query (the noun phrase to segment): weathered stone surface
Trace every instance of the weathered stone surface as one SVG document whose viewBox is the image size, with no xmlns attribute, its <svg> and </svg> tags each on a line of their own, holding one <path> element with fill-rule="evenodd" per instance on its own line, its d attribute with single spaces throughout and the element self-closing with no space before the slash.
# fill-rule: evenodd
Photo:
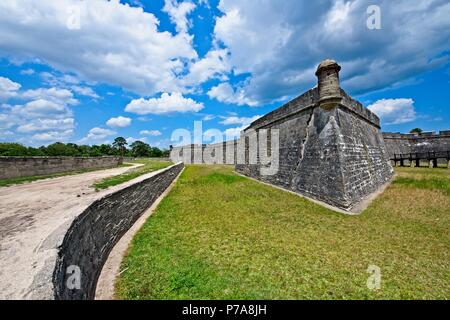
<svg viewBox="0 0 450 320">
<path fill-rule="evenodd" d="M 246 164 L 236 164 L 236 170 L 240 173 L 285 188 L 345 210 L 350 211 L 392 178 L 393 171 L 380 129 L 380 123 L 378 117 L 349 96 L 339 87 L 339 66 L 332 60 L 320 65 L 317 72 L 320 85 L 256 121 L 243 132 L 241 139 L 249 140 L 249 134 L 254 130 L 269 129 L 267 130 L 279 129 L 280 143 L 279 171 L 273 175 L 261 175 L 261 164 L 249 164 L 248 158 Z M 248 153 L 248 142 L 246 142 L 246 153 Z"/>
<path fill-rule="evenodd" d="M 96 284 L 103 265 L 115 244 L 134 223 L 170 185 L 183 168 L 183 164 L 177 164 L 151 177 L 133 184 L 121 190 L 108 195 L 96 201 L 75 219 L 65 234 L 64 239 L 60 247 L 53 275 L 54 294 L 56 299 L 94 299 Z M 79 267 L 81 271 L 81 290 L 71 290 L 66 287 L 67 278 L 71 275 L 66 273 L 68 267 L 73 265 Z"/>
<path fill-rule="evenodd" d="M 74 171 L 85 169 L 94 169 L 111 168 L 119 165 L 121 161 L 120 158 L 114 157 L 0 157 L 0 179 L 6 179 L 20 177 L 37 176 L 58 173 Z"/>
<path fill-rule="evenodd" d="M 438 133 L 428 132 L 419 135 L 417 134 L 410 134 L 392 133 L 388 132 L 382 134 L 390 157 L 393 158 L 395 154 L 401 154 L 420 153 L 450 151 L 450 131 L 442 131 Z"/>
<path fill-rule="evenodd" d="M 8 221 L 9 227 L 4 229 L 8 232 L 17 232 L 17 236 L 5 234 L 0 247 L 4 259 L 15 259 L 10 255 L 21 254 L 21 247 L 15 244 L 16 251 L 4 250 L 12 241 L 30 237 L 36 239 L 36 245 L 31 247 L 29 242 L 22 245 L 26 246 L 26 252 L 33 251 L 29 259 L 20 256 L 20 260 L 26 264 L 26 268 L 18 267 L 23 272 L 30 271 L 31 278 L 27 272 L 26 282 L 21 277 L 16 286 L 13 278 L 21 275 L 19 271 L 17 275 L 9 269 L 5 274 L 3 268 L 0 273 L 16 291 L 8 290 L 2 291 L 0 295 L 5 298 L 34 299 L 93 299 L 97 279 L 104 262 L 114 245 L 133 224 L 154 202 L 167 188 L 182 170 L 184 164 L 177 164 L 159 171 L 147 174 L 125 183 L 97 193 L 86 191 L 80 199 L 73 195 L 73 199 L 68 199 L 69 206 L 56 206 L 65 210 L 58 215 L 58 211 L 47 210 L 50 215 L 57 215 L 50 223 L 40 214 L 32 217 L 35 219 L 21 223 L 20 229 L 16 228 L 19 221 Z M 67 267 L 72 265 L 79 267 L 81 272 L 81 290 L 66 288 L 67 273 Z M 36 184 L 46 184 L 44 180 Z M 39 235 L 35 234 L 34 230 L 39 230 Z M 87 177 L 94 174 L 87 172 Z M 45 209 L 41 212 L 46 217 Z M 74 176 L 67 180 L 78 178 Z M 55 219 L 56 223 L 52 224 Z"/>
<path fill-rule="evenodd" d="M 298 193 L 321 201 L 344 210 L 351 211 L 390 180 L 394 174 L 380 128 L 380 120 L 376 115 L 348 95 L 340 88 L 339 81 L 340 66 L 334 60 L 325 60 L 317 68 L 318 86 L 310 90 L 254 122 L 242 133 L 239 141 L 230 141 L 224 144 L 206 145 L 193 145 L 173 148 L 171 155 L 173 161 L 183 161 L 191 163 L 220 163 L 235 164 L 236 171 L 242 174 Z M 277 129 L 279 134 L 279 160 L 277 172 L 268 176 L 266 172 L 271 163 L 265 166 L 261 164 L 261 151 L 251 153 L 249 145 L 255 138 L 255 132 L 264 132 L 260 130 L 267 130 L 270 144 L 271 132 Z M 219 153 L 219 157 L 213 162 L 201 158 L 201 154 L 209 154 L 211 149 L 217 149 L 211 153 Z M 269 153 L 275 152 L 269 147 Z M 257 158 L 252 162 L 252 156 Z"/>
</svg>

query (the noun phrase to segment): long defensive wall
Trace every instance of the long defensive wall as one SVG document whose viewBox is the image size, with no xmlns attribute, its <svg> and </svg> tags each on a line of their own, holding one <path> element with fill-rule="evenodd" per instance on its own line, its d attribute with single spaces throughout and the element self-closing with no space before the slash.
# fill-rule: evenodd
<svg viewBox="0 0 450 320">
<path fill-rule="evenodd" d="M 242 132 L 240 141 L 231 141 L 213 145 L 191 145 L 173 148 L 171 154 L 172 160 L 188 163 L 220 163 L 235 164 L 237 173 L 272 184 L 349 212 L 359 212 L 364 201 L 391 180 L 394 173 L 380 127 L 380 120 L 376 115 L 348 95 L 340 88 L 339 73 L 341 68 L 334 60 L 325 60 L 317 68 L 318 86 L 312 89 L 252 123 L 249 127 Z M 267 149 L 260 143 L 262 139 L 267 140 Z M 271 161 L 262 161 L 267 154 Z"/>
</svg>

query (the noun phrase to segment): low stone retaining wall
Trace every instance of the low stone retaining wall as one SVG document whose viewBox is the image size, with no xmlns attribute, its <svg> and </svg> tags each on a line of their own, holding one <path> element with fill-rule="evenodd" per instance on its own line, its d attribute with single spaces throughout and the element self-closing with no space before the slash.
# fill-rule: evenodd
<svg viewBox="0 0 450 320">
<path fill-rule="evenodd" d="M 118 166 L 121 162 L 120 158 L 114 157 L 0 157 L 0 179 L 5 179 L 21 177 L 37 176 L 88 169 L 95 169 L 110 168 Z"/>
<path fill-rule="evenodd" d="M 58 256 L 53 276 L 54 299 L 74 300 L 93 299 L 95 295 L 96 284 L 102 268 L 111 250 L 120 239 L 135 222 L 169 186 L 185 166 L 181 163 L 162 170 L 149 178 L 145 178 L 122 189 L 102 197 L 93 203 L 74 220 L 65 234 L 64 239 L 58 251 Z M 72 287 L 77 285 L 77 271 L 80 271 L 79 284 L 79 289 Z M 69 289 L 68 282 L 74 284 Z"/>
<path fill-rule="evenodd" d="M 124 162 L 130 162 L 138 160 L 143 160 L 160 161 L 170 161 L 172 160 L 168 157 L 164 157 L 158 158 L 152 157 L 148 158 L 144 157 L 124 157 Z"/>
</svg>

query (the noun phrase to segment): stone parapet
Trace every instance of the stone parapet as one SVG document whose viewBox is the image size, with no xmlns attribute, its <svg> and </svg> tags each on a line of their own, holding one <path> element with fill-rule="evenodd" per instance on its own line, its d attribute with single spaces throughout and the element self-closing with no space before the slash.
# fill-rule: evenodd
<svg viewBox="0 0 450 320">
<path fill-rule="evenodd" d="M 20 177 L 39 176 L 67 172 L 90 169 L 95 169 L 112 168 L 117 166 L 121 163 L 121 159 L 117 157 L 0 157 L 0 179 L 7 179 Z"/>
</svg>

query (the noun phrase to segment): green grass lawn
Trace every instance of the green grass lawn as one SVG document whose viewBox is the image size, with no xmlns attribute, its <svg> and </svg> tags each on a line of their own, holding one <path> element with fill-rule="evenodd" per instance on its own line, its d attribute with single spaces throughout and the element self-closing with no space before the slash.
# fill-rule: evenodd
<svg viewBox="0 0 450 320">
<path fill-rule="evenodd" d="M 26 177 L 22 177 L 6 179 L 1 179 L 0 182 L 0 187 L 4 187 L 14 185 L 22 184 L 45 179 L 49 179 L 61 177 L 66 176 L 81 174 L 89 172 L 102 170 L 106 170 L 105 168 L 101 168 L 101 169 L 96 168 L 94 169 L 86 169 L 68 172 L 58 173 L 46 175 L 34 176 Z M 124 164 L 117 166 L 118 167 L 126 167 L 131 166 L 128 164 Z"/>
<path fill-rule="evenodd" d="M 120 299 L 444 299 L 450 298 L 450 169 L 398 168 L 396 181 L 359 216 L 348 216 L 334 212 L 294 195 L 234 174 L 233 168 L 224 166 L 188 166 L 170 193 L 161 203 L 154 214 L 136 235 L 121 266 L 122 273 L 116 284 L 116 296 Z M 370 264 L 381 268 L 381 290 L 370 291 L 366 284 L 370 274 L 366 272 Z"/>
<path fill-rule="evenodd" d="M 106 178 L 93 184 L 93 187 L 98 190 L 106 189 L 112 186 L 115 186 L 131 180 L 136 178 L 142 175 L 156 171 L 172 165 L 172 163 L 168 161 L 159 161 L 151 159 L 142 159 L 131 162 L 133 163 L 137 163 L 145 165 L 120 175 L 115 176 Z"/>
</svg>

